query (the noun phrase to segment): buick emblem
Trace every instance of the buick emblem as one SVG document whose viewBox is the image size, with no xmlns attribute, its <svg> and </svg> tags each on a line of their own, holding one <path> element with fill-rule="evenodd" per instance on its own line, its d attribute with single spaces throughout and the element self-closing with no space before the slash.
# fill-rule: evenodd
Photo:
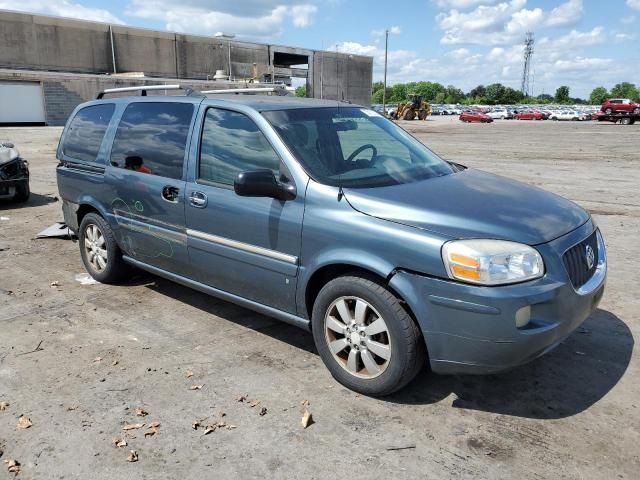
<svg viewBox="0 0 640 480">
<path fill-rule="evenodd" d="M 590 245 L 586 245 L 585 250 L 585 254 L 584 252 L 586 264 L 589 270 L 592 269 L 595 263 L 595 253 L 593 249 Z"/>
</svg>

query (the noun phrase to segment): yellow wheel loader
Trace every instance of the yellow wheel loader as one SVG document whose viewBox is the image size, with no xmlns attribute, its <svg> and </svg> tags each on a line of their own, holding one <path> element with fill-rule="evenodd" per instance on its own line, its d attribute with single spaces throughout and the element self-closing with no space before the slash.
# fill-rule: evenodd
<svg viewBox="0 0 640 480">
<path fill-rule="evenodd" d="M 429 103 L 422 100 L 422 96 L 415 94 L 411 94 L 407 102 L 400 103 L 393 114 L 394 119 L 413 120 L 417 118 L 420 120 L 425 120 L 431 113 L 431 107 Z"/>
</svg>

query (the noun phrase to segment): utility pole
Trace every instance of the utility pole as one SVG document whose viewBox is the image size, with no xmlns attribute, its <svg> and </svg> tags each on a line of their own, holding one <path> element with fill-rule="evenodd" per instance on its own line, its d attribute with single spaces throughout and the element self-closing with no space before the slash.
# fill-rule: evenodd
<svg viewBox="0 0 640 480">
<path fill-rule="evenodd" d="M 387 70 L 388 48 L 388 43 L 389 31 L 387 28 L 385 31 L 385 52 L 384 71 L 383 94 L 383 115 L 385 116 L 387 115 L 386 108 L 386 99 L 387 77 Z"/>
</svg>

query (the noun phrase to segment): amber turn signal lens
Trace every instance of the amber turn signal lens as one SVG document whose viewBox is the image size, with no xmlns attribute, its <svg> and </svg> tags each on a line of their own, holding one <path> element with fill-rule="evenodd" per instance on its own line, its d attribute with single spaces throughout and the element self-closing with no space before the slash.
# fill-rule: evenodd
<svg viewBox="0 0 640 480">
<path fill-rule="evenodd" d="M 480 271 L 457 265 L 453 265 L 451 268 L 453 273 L 459 278 L 463 279 L 474 280 L 478 280 L 481 278 Z"/>
<path fill-rule="evenodd" d="M 450 260 L 455 263 L 469 267 L 476 268 L 480 267 L 480 263 L 478 260 L 471 257 L 459 254 L 453 253 L 450 256 Z"/>
</svg>

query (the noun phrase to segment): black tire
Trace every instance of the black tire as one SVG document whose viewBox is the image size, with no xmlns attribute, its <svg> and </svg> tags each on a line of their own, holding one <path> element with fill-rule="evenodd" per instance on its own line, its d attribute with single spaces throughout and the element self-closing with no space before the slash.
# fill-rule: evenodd
<svg viewBox="0 0 640 480">
<path fill-rule="evenodd" d="M 339 277 L 328 282 L 320 291 L 315 301 L 312 316 L 312 327 L 314 340 L 321 359 L 337 381 L 351 390 L 370 396 L 386 396 L 406 386 L 420 371 L 426 363 L 426 347 L 419 328 L 395 295 L 373 277 L 362 276 L 356 273 Z M 369 303 L 383 317 L 388 329 L 388 339 L 391 350 L 390 358 L 385 370 L 380 374 L 372 378 L 361 378 L 348 372 L 338 361 L 330 350 L 325 333 L 325 317 L 332 303 L 341 297 L 358 297 Z"/>
<path fill-rule="evenodd" d="M 116 283 L 124 278 L 128 272 L 129 268 L 122 258 L 122 253 L 116 242 L 114 234 L 107 222 L 98 213 L 87 213 L 82 220 L 78 232 L 79 244 L 82 260 L 87 271 L 94 279 L 102 283 Z M 104 245 L 107 255 L 106 266 L 100 270 L 97 270 L 88 257 L 87 247 L 85 249 L 85 242 L 87 239 L 87 229 L 91 226 L 96 226 L 101 233 L 104 240 Z"/>
<path fill-rule="evenodd" d="M 624 125 L 630 125 L 632 122 L 630 117 L 623 117 L 620 121 L 621 124 Z"/>
<path fill-rule="evenodd" d="M 16 186 L 14 195 L 13 200 L 17 202 L 25 202 L 29 199 L 30 195 L 30 189 L 28 181 L 23 182 L 23 183 Z"/>
</svg>

